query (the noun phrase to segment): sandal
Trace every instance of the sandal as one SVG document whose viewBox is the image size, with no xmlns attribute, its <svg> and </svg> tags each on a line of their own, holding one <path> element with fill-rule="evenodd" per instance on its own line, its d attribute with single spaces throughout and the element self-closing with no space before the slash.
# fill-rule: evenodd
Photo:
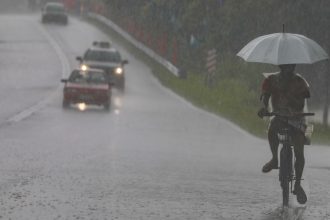
<svg viewBox="0 0 330 220">
<path fill-rule="evenodd" d="M 278 162 L 275 160 L 273 159 L 267 163 L 263 166 L 262 171 L 263 173 L 267 173 L 271 171 L 273 169 L 278 169 Z"/>
<path fill-rule="evenodd" d="M 307 202 L 307 198 L 306 194 L 301 186 L 302 185 L 295 185 L 295 187 L 293 191 L 293 194 L 296 195 L 297 199 L 297 201 L 301 204 L 305 204 Z"/>
</svg>

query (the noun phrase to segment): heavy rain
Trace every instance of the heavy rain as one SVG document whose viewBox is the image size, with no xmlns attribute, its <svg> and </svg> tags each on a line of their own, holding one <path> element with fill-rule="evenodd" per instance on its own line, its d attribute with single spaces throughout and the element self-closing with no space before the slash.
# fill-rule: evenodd
<svg viewBox="0 0 330 220">
<path fill-rule="evenodd" d="M 328 57 L 330 50 L 329 14 L 330 4 L 327 0 L 306 1 L 200 0 L 139 0 L 0 0 L 0 219 L 24 220 L 49 219 L 189 220 L 275 220 L 279 219 L 330 220 L 330 132 L 328 116 L 330 71 Z M 281 42 L 292 33 L 307 37 L 318 45 L 306 52 L 312 61 L 291 60 L 301 56 L 301 52 L 281 62 L 271 60 L 269 46 L 261 60 L 238 53 L 253 39 L 277 33 Z M 311 117 L 282 120 L 283 132 L 276 133 L 276 140 L 280 142 L 280 149 L 293 146 L 295 155 L 288 164 L 281 153 L 271 172 L 263 166 L 273 157 L 267 137 L 270 112 L 276 113 L 278 103 L 295 106 L 299 97 L 298 110 L 316 114 Z M 277 86 L 267 86 L 272 77 L 282 83 L 283 64 L 296 64 L 295 75 L 305 90 L 298 94 L 301 88 L 276 91 Z M 285 53 L 276 58 L 282 58 L 293 51 L 291 41 L 283 47 Z M 301 151 L 304 159 L 303 175 L 299 177 Z M 308 200 L 301 202 L 301 192 L 296 189 L 298 183 Z M 292 120 L 308 127 L 298 131 Z M 300 146 L 297 137 L 304 137 L 305 146 Z M 288 117 L 281 112 L 272 120 Z M 289 109 L 291 116 L 298 113 Z M 287 103 L 283 91 L 288 93 Z M 292 94 L 302 96 L 292 99 Z"/>
</svg>

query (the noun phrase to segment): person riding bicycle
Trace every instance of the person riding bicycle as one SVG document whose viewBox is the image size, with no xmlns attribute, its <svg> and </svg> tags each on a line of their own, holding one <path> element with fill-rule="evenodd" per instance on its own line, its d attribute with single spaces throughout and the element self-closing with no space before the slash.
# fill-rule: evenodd
<svg viewBox="0 0 330 220">
<path fill-rule="evenodd" d="M 278 112 L 283 114 L 294 113 L 302 113 L 305 106 L 305 99 L 310 98 L 309 85 L 303 77 L 295 73 L 295 64 L 285 64 L 283 65 L 279 65 L 280 71 L 279 73 L 275 73 L 265 78 L 262 84 L 262 91 L 260 99 L 264 106 L 258 111 L 258 116 L 262 118 L 268 112 L 269 104 L 269 100 L 271 99 L 272 108 L 274 112 Z M 297 197 L 298 202 L 302 204 L 306 203 L 307 197 L 300 183 L 302 176 L 305 163 L 304 153 L 305 137 L 306 124 L 304 116 L 293 120 L 289 119 L 289 124 L 293 127 L 292 142 L 296 159 L 295 166 L 296 179 L 293 192 Z M 278 169 L 278 150 L 279 142 L 277 134 L 280 129 L 285 126 L 285 122 L 275 116 L 270 123 L 268 131 L 268 139 L 272 155 L 272 159 L 262 167 L 262 172 L 267 173 L 274 169 Z"/>
</svg>

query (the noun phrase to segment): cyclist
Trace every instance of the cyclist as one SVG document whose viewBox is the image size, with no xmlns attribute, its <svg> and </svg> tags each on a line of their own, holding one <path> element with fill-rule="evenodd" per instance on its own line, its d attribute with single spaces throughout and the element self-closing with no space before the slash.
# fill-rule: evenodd
<svg viewBox="0 0 330 220">
<path fill-rule="evenodd" d="M 292 112 L 303 112 L 305 104 L 305 99 L 310 98 L 309 85 L 303 77 L 295 73 L 295 64 L 285 64 L 283 65 L 279 65 L 280 71 L 279 73 L 275 73 L 265 78 L 262 84 L 262 93 L 260 99 L 263 105 L 263 106 L 258 112 L 258 116 L 262 118 L 267 111 L 268 113 L 269 101 L 271 99 L 273 111 L 285 114 Z M 304 117 L 301 117 L 293 120 L 289 119 L 289 124 L 293 127 L 292 142 L 296 159 L 295 166 L 296 179 L 293 192 L 297 197 L 298 202 L 302 204 L 306 203 L 307 197 L 300 183 L 305 163 L 304 153 L 305 137 L 306 123 Z M 274 117 L 270 123 L 268 133 L 268 139 L 272 155 L 272 159 L 262 167 L 262 172 L 266 173 L 278 168 L 278 150 L 279 142 L 277 134 L 280 128 L 286 124 L 279 117 Z"/>
</svg>

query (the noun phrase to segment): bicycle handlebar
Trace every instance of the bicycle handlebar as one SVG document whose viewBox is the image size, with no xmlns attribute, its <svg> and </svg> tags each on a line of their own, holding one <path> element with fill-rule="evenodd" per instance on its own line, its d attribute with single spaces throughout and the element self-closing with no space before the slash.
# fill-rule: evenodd
<svg viewBox="0 0 330 220">
<path fill-rule="evenodd" d="M 308 113 L 298 112 L 287 114 L 283 114 L 276 112 L 268 112 L 263 114 L 265 115 L 263 116 L 269 116 L 267 117 L 276 116 L 288 118 L 293 118 L 300 117 L 309 116 L 313 116 L 316 114 L 314 113 Z"/>
</svg>

